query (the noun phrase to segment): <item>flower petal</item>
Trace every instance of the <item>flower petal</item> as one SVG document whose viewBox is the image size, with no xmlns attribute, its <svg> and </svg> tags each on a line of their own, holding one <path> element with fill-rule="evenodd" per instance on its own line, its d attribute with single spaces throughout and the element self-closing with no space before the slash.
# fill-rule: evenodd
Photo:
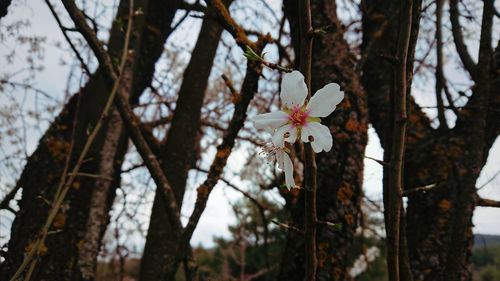
<svg viewBox="0 0 500 281">
<path fill-rule="evenodd" d="M 288 121 L 288 114 L 282 111 L 275 111 L 277 112 L 272 112 L 258 115 L 250 119 L 254 122 L 255 129 L 263 129 L 270 128 L 274 130 L 275 129 L 287 123 Z"/>
<path fill-rule="evenodd" d="M 301 138 L 302 142 L 310 142 L 309 138 L 312 137 L 311 145 L 315 153 L 320 153 L 323 149 L 325 152 L 329 152 L 333 144 L 333 140 L 329 128 L 317 122 L 310 122 L 306 126 L 302 127 Z"/>
<path fill-rule="evenodd" d="M 307 106 L 307 110 L 309 111 L 309 115 L 315 117 L 325 117 L 331 114 L 335 109 L 337 104 L 341 102 L 344 97 L 344 92 L 340 90 L 340 86 L 335 83 L 331 83 L 326 85 L 315 93 L 310 100 Z"/>
<path fill-rule="evenodd" d="M 298 71 L 293 71 L 293 72 L 285 74 L 282 81 L 281 86 L 281 90 L 280 97 L 283 105 L 289 108 L 293 108 L 295 106 L 301 106 L 303 105 L 308 92 L 307 87 L 304 81 L 304 76 Z"/>
<path fill-rule="evenodd" d="M 273 135 L 272 140 L 273 144 L 277 147 L 282 148 L 284 147 L 284 142 L 293 143 L 296 141 L 297 137 L 297 129 L 293 126 L 289 124 L 286 125 L 281 127 L 277 129 Z"/>
<path fill-rule="evenodd" d="M 285 175 L 285 184 L 288 189 L 295 187 L 295 184 L 293 174 L 293 163 L 290 157 L 287 153 L 282 150 L 281 150 L 277 152 L 276 157 L 277 157 L 278 167 L 284 171 Z"/>
</svg>

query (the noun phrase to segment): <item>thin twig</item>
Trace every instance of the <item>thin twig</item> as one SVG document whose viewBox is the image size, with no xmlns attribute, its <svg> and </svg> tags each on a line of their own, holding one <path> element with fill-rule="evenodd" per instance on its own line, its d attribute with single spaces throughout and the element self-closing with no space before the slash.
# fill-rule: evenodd
<svg viewBox="0 0 500 281">
<path fill-rule="evenodd" d="M 301 234 L 303 234 L 303 233 L 300 229 L 295 226 L 288 224 L 282 223 L 275 220 L 271 220 L 272 223 L 277 225 L 278 226 L 288 230 L 291 230 L 297 232 Z"/>
<path fill-rule="evenodd" d="M 83 58 L 78 51 L 67 34 L 67 32 L 69 29 L 64 27 L 60 19 L 53 6 L 50 2 L 49 0 L 45 0 L 46 3 L 49 8 L 49 9 L 57 23 L 63 34 L 63 35 L 70 47 L 73 51 L 88 76 L 90 76 L 91 72 L 88 67 Z"/>
<path fill-rule="evenodd" d="M 403 191 L 402 194 L 403 197 L 407 197 L 412 194 L 421 192 L 423 193 L 427 193 L 425 192 L 429 191 L 435 187 L 436 187 L 436 184 L 435 183 L 431 184 L 409 189 Z"/>
<path fill-rule="evenodd" d="M 368 156 L 364 155 L 364 158 L 374 161 L 383 166 L 385 166 L 389 165 L 389 163 L 375 158 Z"/>
</svg>

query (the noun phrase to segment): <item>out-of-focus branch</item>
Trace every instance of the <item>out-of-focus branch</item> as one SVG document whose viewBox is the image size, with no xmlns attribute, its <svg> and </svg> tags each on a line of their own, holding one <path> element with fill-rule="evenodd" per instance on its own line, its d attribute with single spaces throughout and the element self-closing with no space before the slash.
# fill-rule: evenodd
<svg viewBox="0 0 500 281">
<path fill-rule="evenodd" d="M 462 30 L 462 26 L 460 24 L 459 19 L 458 0 L 450 0 L 450 18 L 452 29 L 453 38 L 455 43 L 456 48 L 460 58 L 464 66 L 474 80 L 476 79 L 476 71 L 477 65 L 473 60 L 464 41 Z"/>
<path fill-rule="evenodd" d="M 494 52 L 492 46 L 492 39 L 493 25 L 494 11 L 495 9 L 494 4 L 495 0 L 483 0 L 483 15 L 481 25 L 481 30 L 479 46 L 478 65 L 478 71 L 483 75 L 487 75 L 489 70 L 493 67 L 493 60 Z M 479 81 L 474 81 L 477 83 Z"/>
<path fill-rule="evenodd" d="M 73 51 L 87 75 L 91 76 L 91 73 L 88 67 L 80 53 L 76 48 L 67 34 L 68 29 L 64 27 L 60 19 L 53 6 L 50 2 L 49 0 L 45 0 L 45 2 L 57 23 L 57 24 L 61 30 L 63 35 L 70 47 Z"/>
<path fill-rule="evenodd" d="M 437 42 L 436 49 L 436 57 L 437 59 L 435 73 L 435 94 L 437 103 L 437 107 L 439 124 L 439 129 L 448 129 L 447 121 L 445 116 L 444 105 L 442 95 L 443 90 L 445 81 L 444 82 L 443 63 L 443 51 L 442 28 L 442 14 L 443 10 L 444 0 L 436 0 L 436 13 L 435 11 L 436 19 L 436 38 Z"/>
</svg>

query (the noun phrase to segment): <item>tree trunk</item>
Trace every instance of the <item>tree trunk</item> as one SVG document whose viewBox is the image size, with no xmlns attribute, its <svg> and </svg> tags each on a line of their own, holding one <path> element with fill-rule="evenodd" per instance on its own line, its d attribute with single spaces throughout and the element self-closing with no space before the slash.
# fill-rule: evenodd
<svg viewBox="0 0 500 281">
<path fill-rule="evenodd" d="M 175 112 L 168 132 L 164 149 L 161 155 L 163 169 L 174 191 L 178 206 L 181 206 L 186 186 L 186 182 L 189 170 L 192 166 L 196 156 L 195 154 L 200 126 L 201 111 L 210 73 L 212 68 L 218 45 L 222 32 L 222 26 L 214 19 L 210 8 L 208 8 L 206 17 L 203 21 L 201 29 L 189 63 L 183 75 L 183 80 L 178 95 Z M 177 244 L 180 233 L 173 232 L 161 199 L 161 191 L 157 190 L 153 205 L 150 223 L 146 239 L 146 243 L 141 264 L 140 281 L 152 281 L 161 280 L 165 273 L 158 269 L 166 262 Z M 229 5 L 233 0 L 225 0 L 224 5 Z"/>
<path fill-rule="evenodd" d="M 426 193 L 410 192 L 408 196 L 406 230 L 411 267 L 415 280 L 471 280 L 470 260 L 473 240 L 472 229 L 472 216 L 474 208 L 475 183 L 486 161 L 487 153 L 498 133 L 498 122 L 490 121 L 490 128 L 486 124 L 487 115 L 492 120 L 492 111 L 487 109 L 488 100 L 492 106 L 496 102 L 490 93 L 493 74 L 490 65 L 484 64 L 481 84 L 477 81 L 472 96 L 464 109 L 460 111 L 455 128 L 448 130 L 436 130 L 431 127 L 430 121 L 414 100 L 410 100 L 410 108 L 406 151 L 404 183 L 407 189 L 433 184 L 437 185 Z M 365 1 L 363 20 L 363 52 L 367 52 L 367 58 L 363 68 L 363 85 L 367 91 L 370 119 L 384 145 L 389 117 L 386 113 L 389 106 L 389 92 L 393 80 L 390 63 L 380 57 L 395 48 L 398 21 L 392 20 L 398 5 L 398 1 Z M 414 25 L 412 33 L 413 53 L 418 33 L 418 19 L 414 19 Z M 411 62 L 407 69 L 414 69 Z M 418 11 L 414 11 L 414 15 L 419 15 Z M 496 132 L 492 136 L 489 132 Z"/>
<path fill-rule="evenodd" d="M 314 38 L 313 43 L 312 83 L 313 92 L 328 83 L 333 82 L 339 83 L 345 94 L 345 98 L 330 117 L 323 120 L 324 124 L 330 127 L 334 138 L 334 145 L 330 152 L 317 154 L 318 178 L 317 208 L 318 220 L 342 224 L 342 230 L 338 231 L 328 226 L 319 223 L 317 233 L 317 257 L 318 261 L 317 280 L 350 280 L 347 270 L 351 265 L 347 263 L 355 231 L 359 221 L 362 193 L 364 152 L 367 141 L 367 105 L 365 101 L 365 93 L 360 84 L 360 77 L 355 71 L 355 59 L 343 37 L 343 30 L 337 17 L 335 1 L 311 1 L 312 9 L 313 28 L 330 26 L 328 33 Z M 289 231 L 278 280 L 302 280 L 304 275 L 304 240 L 302 235 Z M 304 203 L 302 194 L 295 196 L 290 192 L 287 196 L 287 207 L 291 210 L 292 219 L 301 229 L 303 225 Z M 295 1 L 286 1 L 285 11 L 290 22 L 294 45 L 298 46 L 297 34 L 298 28 L 296 5 Z"/>
<path fill-rule="evenodd" d="M 118 115 L 114 110 L 109 116 L 94 143 L 80 172 L 99 175 L 99 179 L 84 177 L 78 177 L 66 197 L 65 206 L 54 222 L 52 229 L 61 231 L 48 236 L 46 242 L 47 251 L 42 256 L 32 278 L 36 280 L 93 280 L 97 255 L 100 248 L 101 239 L 109 220 L 109 213 L 115 194 L 115 190 L 120 180 L 119 174 L 127 146 L 127 138 Z M 23 189 L 23 196 L 19 203 L 20 209 L 13 223 L 8 252 L 0 270 L 0 279 L 7 280 L 12 276 L 22 262 L 23 254 L 29 250 L 30 244 L 36 237 L 47 217 L 51 201 L 60 179 L 73 135 L 74 139 L 73 159 L 78 156 L 87 137 L 88 128 L 92 128 L 98 119 L 112 87 L 99 68 L 82 90 L 70 100 L 42 138 L 37 149 L 29 159 L 19 182 Z M 161 31 L 153 35 L 142 36 L 145 30 L 144 20 L 137 16 L 134 24 L 132 42 L 137 42 L 135 52 L 139 61 L 143 54 L 147 63 L 128 63 L 124 77 L 125 89 L 135 88 L 130 95 L 135 101 L 148 84 L 154 71 L 154 64 L 161 54 L 166 37 L 170 32 L 170 25 L 176 10 L 176 6 L 158 1 L 136 1 L 136 9 L 141 7 L 143 11 L 152 10 L 156 13 L 145 14 L 145 22 Z M 109 47 L 111 57 L 120 57 L 122 51 L 124 34 L 119 26 L 114 25 L 111 32 Z M 117 18 L 127 20 L 128 10 L 128 1 L 121 1 Z M 150 74 L 149 78 L 144 76 L 144 72 Z"/>
</svg>

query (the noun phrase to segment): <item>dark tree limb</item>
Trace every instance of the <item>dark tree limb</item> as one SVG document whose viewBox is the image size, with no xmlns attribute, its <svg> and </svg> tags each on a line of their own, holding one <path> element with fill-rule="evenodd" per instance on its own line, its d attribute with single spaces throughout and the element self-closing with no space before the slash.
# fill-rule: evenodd
<svg viewBox="0 0 500 281">
<path fill-rule="evenodd" d="M 442 93 L 446 82 L 444 78 L 443 69 L 443 50 L 442 27 L 442 14 L 443 10 L 444 0 L 436 0 L 436 38 L 437 42 L 436 47 L 436 61 L 437 59 L 435 74 L 435 93 L 437 104 L 439 127 L 441 129 L 448 129 L 447 120 L 446 121 L 444 106 Z"/>
<path fill-rule="evenodd" d="M 499 200 L 495 200 L 484 198 L 477 196 L 476 199 L 476 206 L 483 207 L 489 207 L 500 208 L 500 202 Z"/>
<path fill-rule="evenodd" d="M 51 4 L 49 0 L 45 0 L 45 2 L 49 8 L 50 11 L 57 23 L 57 24 L 62 32 L 64 37 L 77 58 L 78 59 L 86 74 L 90 76 L 91 72 L 88 67 L 86 63 L 80 53 L 76 48 L 67 34 L 68 28 L 65 28 L 62 23 L 52 4 Z"/>
<path fill-rule="evenodd" d="M 460 14 L 458 8 L 458 0 L 450 0 L 450 20 L 452 28 L 452 33 L 456 48 L 460 58 L 466 69 L 474 80 L 476 77 L 476 71 L 477 65 L 473 60 L 464 41 L 462 30 L 462 26 L 459 21 Z"/>
<path fill-rule="evenodd" d="M 168 262 L 164 271 L 168 273 L 165 280 L 170 280 L 177 269 L 178 265 L 189 246 L 189 242 L 196 227 L 205 209 L 210 194 L 221 176 L 228 159 L 235 144 L 235 140 L 239 131 L 243 126 L 246 116 L 246 112 L 249 104 L 252 99 L 254 94 L 257 90 L 258 82 L 262 69 L 259 63 L 252 62 L 248 63 L 247 73 L 243 82 L 241 91 L 242 95 L 241 101 L 235 105 L 233 116 L 225 133 L 221 143 L 217 148 L 216 155 L 208 172 L 206 180 L 197 188 L 197 197 L 194 209 L 190 216 L 187 224 L 183 231 L 176 252 L 176 256 Z"/>
<path fill-rule="evenodd" d="M 317 172 L 316 157 L 309 142 L 304 145 L 305 158 L 304 169 L 305 213 L 305 258 L 306 262 L 305 269 L 305 280 L 310 281 L 316 280 L 317 261 L 316 252 L 316 235 L 317 227 L 316 223 L 317 219 L 316 209 L 317 177 Z M 312 49 L 313 37 L 311 34 L 313 31 L 311 16 L 311 7 L 310 0 L 298 0 L 299 19 L 300 53 L 300 71 L 304 76 L 304 80 L 308 90 L 307 99 L 311 98 L 311 81 Z"/>
<path fill-rule="evenodd" d="M 384 160 L 389 160 L 389 167 L 384 167 L 384 200 L 385 210 L 384 214 L 387 237 L 387 261 L 389 281 L 400 281 L 400 264 L 407 261 L 400 261 L 400 236 L 402 209 L 403 163 L 405 146 L 407 115 L 407 95 L 408 91 L 407 76 L 408 53 L 410 41 L 412 22 L 412 0 L 401 1 L 399 10 L 400 24 L 398 36 L 396 55 L 397 62 L 394 66 L 395 80 L 395 84 L 392 99 L 392 136 L 389 136 L 386 148 L 384 154 Z"/>
<path fill-rule="evenodd" d="M 163 192 L 162 198 L 165 200 L 166 211 L 177 230 L 182 229 L 180 218 L 180 214 L 178 206 L 174 198 L 172 189 L 166 178 L 156 157 L 147 143 L 142 134 L 141 130 L 138 125 L 140 121 L 132 111 L 127 98 L 123 92 L 119 90 L 115 99 L 115 104 L 121 116 L 133 142 L 144 161 L 155 183 Z M 104 70 L 109 80 L 116 81 L 117 77 L 116 71 L 113 65 L 110 57 L 96 36 L 94 32 L 87 23 L 83 14 L 72 0 L 63 0 L 62 2 L 73 21 L 93 51 L 101 66 Z"/>
</svg>

